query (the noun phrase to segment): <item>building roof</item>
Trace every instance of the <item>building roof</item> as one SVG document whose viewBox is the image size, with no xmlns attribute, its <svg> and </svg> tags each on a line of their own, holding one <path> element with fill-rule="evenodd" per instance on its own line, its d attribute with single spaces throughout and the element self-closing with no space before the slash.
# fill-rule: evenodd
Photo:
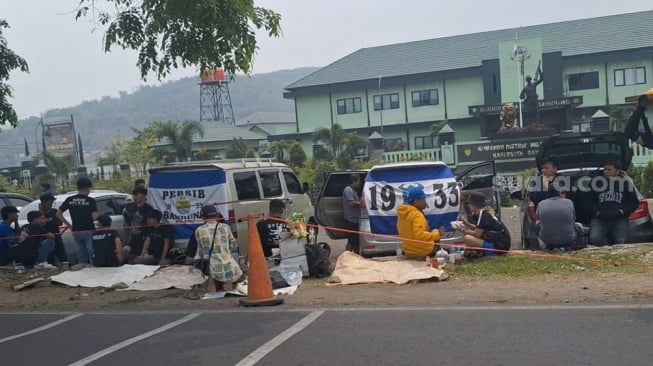
<svg viewBox="0 0 653 366">
<path fill-rule="evenodd" d="M 249 130 L 248 128 L 240 126 L 227 125 L 215 122 L 201 122 L 204 127 L 204 136 L 200 138 L 198 135 L 194 136 L 193 143 L 201 143 L 214 142 L 229 141 L 240 137 L 244 140 L 267 140 L 267 137 L 261 134 Z M 165 146 L 170 145 L 170 142 L 166 139 L 165 139 L 150 146 Z"/>
<path fill-rule="evenodd" d="M 338 60 L 287 86 L 288 90 L 312 86 L 375 79 L 379 78 L 434 72 L 481 66 L 482 60 L 498 59 L 498 43 L 514 40 L 516 32 L 519 38 L 542 38 L 542 53 L 561 51 L 563 57 L 641 48 L 653 46 L 653 11 L 640 12 L 600 17 L 469 34 L 366 48 L 361 49 Z"/>
<path fill-rule="evenodd" d="M 237 125 L 247 125 L 270 124 L 291 123 L 296 124 L 295 113 L 291 112 L 268 112 L 264 111 L 262 112 L 256 112 L 239 119 L 234 123 Z"/>
</svg>

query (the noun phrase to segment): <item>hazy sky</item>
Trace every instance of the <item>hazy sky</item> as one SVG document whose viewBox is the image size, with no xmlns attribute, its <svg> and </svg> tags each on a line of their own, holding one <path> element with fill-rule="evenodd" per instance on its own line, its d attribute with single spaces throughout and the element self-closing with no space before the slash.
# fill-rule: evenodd
<svg viewBox="0 0 653 366">
<path fill-rule="evenodd" d="M 360 48 L 386 44 L 546 23 L 653 9 L 653 0 L 631 0 L 624 2 L 609 0 L 407 0 L 257 0 L 255 4 L 275 10 L 282 15 L 283 37 L 269 40 L 262 32 L 259 37 L 259 51 L 255 59 L 254 74 L 306 66 L 324 66 Z M 49 109 L 72 106 L 84 101 L 117 95 L 118 91 L 132 91 L 144 84 L 136 65 L 136 52 L 117 49 L 108 54 L 102 51 L 103 30 L 99 25 L 95 28 L 89 17 L 76 22 L 73 15 L 78 0 L 0 0 L 0 17 L 9 22 L 11 29 L 4 31 L 9 47 L 27 60 L 30 68 L 30 74 L 12 73 L 10 83 L 15 89 L 13 102 L 20 119 L 36 115 Z M 165 81 L 196 75 L 196 69 L 177 70 Z M 159 84 L 154 78 L 148 78 L 148 84 Z"/>
</svg>

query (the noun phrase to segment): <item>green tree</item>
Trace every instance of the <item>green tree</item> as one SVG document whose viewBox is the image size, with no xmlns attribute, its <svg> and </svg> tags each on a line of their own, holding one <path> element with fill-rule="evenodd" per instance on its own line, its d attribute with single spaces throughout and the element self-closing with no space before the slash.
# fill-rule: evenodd
<svg viewBox="0 0 653 366">
<path fill-rule="evenodd" d="M 171 145 L 173 151 L 174 157 L 180 161 L 185 161 L 192 156 L 193 137 L 197 135 L 204 137 L 204 128 L 199 122 L 193 121 L 186 121 L 181 124 L 176 123 L 172 121 L 154 121 L 147 128 L 147 134 L 151 133 L 159 142 L 166 138 Z"/>
<path fill-rule="evenodd" d="M 66 190 L 67 185 L 68 175 L 72 170 L 75 165 L 75 161 L 72 155 L 69 154 L 61 156 L 57 156 L 53 154 L 46 150 L 41 152 L 44 162 L 48 167 L 51 173 L 52 173 L 56 176 L 55 182 L 58 180 L 61 184 L 62 190 Z"/>
<path fill-rule="evenodd" d="M 299 167 L 303 166 L 307 158 L 306 154 L 299 141 L 294 141 L 289 151 L 289 162 L 292 167 Z"/>
<path fill-rule="evenodd" d="M 242 138 L 243 137 L 233 138 L 231 143 L 227 149 L 225 153 L 226 158 L 231 159 L 252 157 L 255 157 L 253 151 Z"/>
<path fill-rule="evenodd" d="M 28 63 L 13 51 L 7 47 L 7 42 L 3 34 L 3 28 L 9 28 L 8 24 L 4 19 L 0 19 L 0 126 L 8 122 L 13 127 L 17 126 L 18 117 L 12 105 L 9 100 L 13 95 L 13 89 L 10 85 L 6 83 L 9 79 L 9 75 L 12 70 L 18 69 L 23 72 L 29 72 Z"/>
<path fill-rule="evenodd" d="M 284 140 L 279 140 L 277 141 L 273 141 L 266 146 L 267 151 L 270 153 L 271 157 L 282 163 L 288 163 L 288 153 L 291 147 L 291 145 L 288 141 Z"/>
<path fill-rule="evenodd" d="M 628 119 L 633 110 L 633 108 L 629 106 L 621 105 L 614 106 L 606 106 L 607 113 L 612 119 L 611 123 L 611 127 L 613 131 L 623 131 L 623 130 Z"/>
<path fill-rule="evenodd" d="M 104 50 L 109 53 L 114 45 L 126 49 L 137 50 L 139 54 L 137 63 L 144 81 L 149 71 L 156 73 L 159 80 L 169 74 L 172 68 L 196 66 L 201 70 L 223 67 L 229 74 L 234 74 L 239 70 L 248 75 L 251 70 L 255 53 L 257 49 L 256 30 L 264 29 L 270 37 L 277 37 L 281 35 L 280 15 L 274 11 L 255 6 L 253 0 L 195 0 L 191 1 L 179 0 L 108 0 L 114 10 L 108 11 L 100 9 L 95 0 L 79 0 L 79 6 L 76 13 L 76 19 L 90 15 L 96 18 L 100 24 L 107 27 L 104 38 Z"/>
<path fill-rule="evenodd" d="M 343 141 L 343 146 L 340 154 L 337 158 L 338 164 L 341 169 L 355 169 L 356 166 L 360 165 L 360 157 L 362 152 L 369 148 L 368 140 L 364 137 L 356 133 L 353 132 L 345 134 Z"/>
<path fill-rule="evenodd" d="M 340 124 L 336 123 L 330 128 L 322 127 L 315 130 L 313 134 L 313 139 L 314 143 L 321 143 L 325 145 L 328 152 L 328 158 L 332 158 L 337 159 L 341 152 L 345 141 L 346 133 Z"/>
</svg>

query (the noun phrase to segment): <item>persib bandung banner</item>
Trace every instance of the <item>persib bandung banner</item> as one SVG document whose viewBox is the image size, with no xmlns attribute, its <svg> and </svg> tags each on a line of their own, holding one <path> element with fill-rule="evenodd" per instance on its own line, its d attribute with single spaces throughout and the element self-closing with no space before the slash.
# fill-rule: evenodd
<svg viewBox="0 0 653 366">
<path fill-rule="evenodd" d="M 374 234 L 391 235 L 398 235 L 397 228 L 397 207 L 404 202 L 403 197 L 405 191 L 411 187 L 422 187 L 425 193 L 427 205 L 424 212 L 431 230 L 444 226 L 448 230 L 452 229 L 450 222 L 456 220 L 459 212 L 460 200 L 460 190 L 452 172 L 448 167 L 432 166 L 415 166 L 405 170 L 388 170 L 370 171 L 365 180 L 364 190 L 365 204 L 368 211 L 371 230 Z"/>
<path fill-rule="evenodd" d="M 162 172 L 153 172 L 150 177 L 148 192 L 148 203 L 163 213 L 162 223 L 173 224 L 177 238 L 189 238 L 196 226 L 202 222 L 200 210 L 204 204 L 214 204 L 219 212 L 228 222 L 228 204 L 227 206 L 228 195 L 225 172 L 221 170 L 213 170 L 184 171 Z"/>
</svg>

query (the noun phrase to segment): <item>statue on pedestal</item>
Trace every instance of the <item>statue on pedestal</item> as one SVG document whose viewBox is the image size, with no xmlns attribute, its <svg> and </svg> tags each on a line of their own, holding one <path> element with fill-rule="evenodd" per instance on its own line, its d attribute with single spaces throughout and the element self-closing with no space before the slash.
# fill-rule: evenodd
<svg viewBox="0 0 653 366">
<path fill-rule="evenodd" d="M 525 121 L 529 124 L 533 124 L 539 122 L 539 108 L 537 91 L 537 87 L 543 80 L 543 74 L 541 68 L 541 60 L 538 64 L 534 79 L 529 76 L 526 77 L 527 85 L 522 90 L 520 94 L 520 98 L 522 101 L 522 108 L 524 108 Z"/>
</svg>

